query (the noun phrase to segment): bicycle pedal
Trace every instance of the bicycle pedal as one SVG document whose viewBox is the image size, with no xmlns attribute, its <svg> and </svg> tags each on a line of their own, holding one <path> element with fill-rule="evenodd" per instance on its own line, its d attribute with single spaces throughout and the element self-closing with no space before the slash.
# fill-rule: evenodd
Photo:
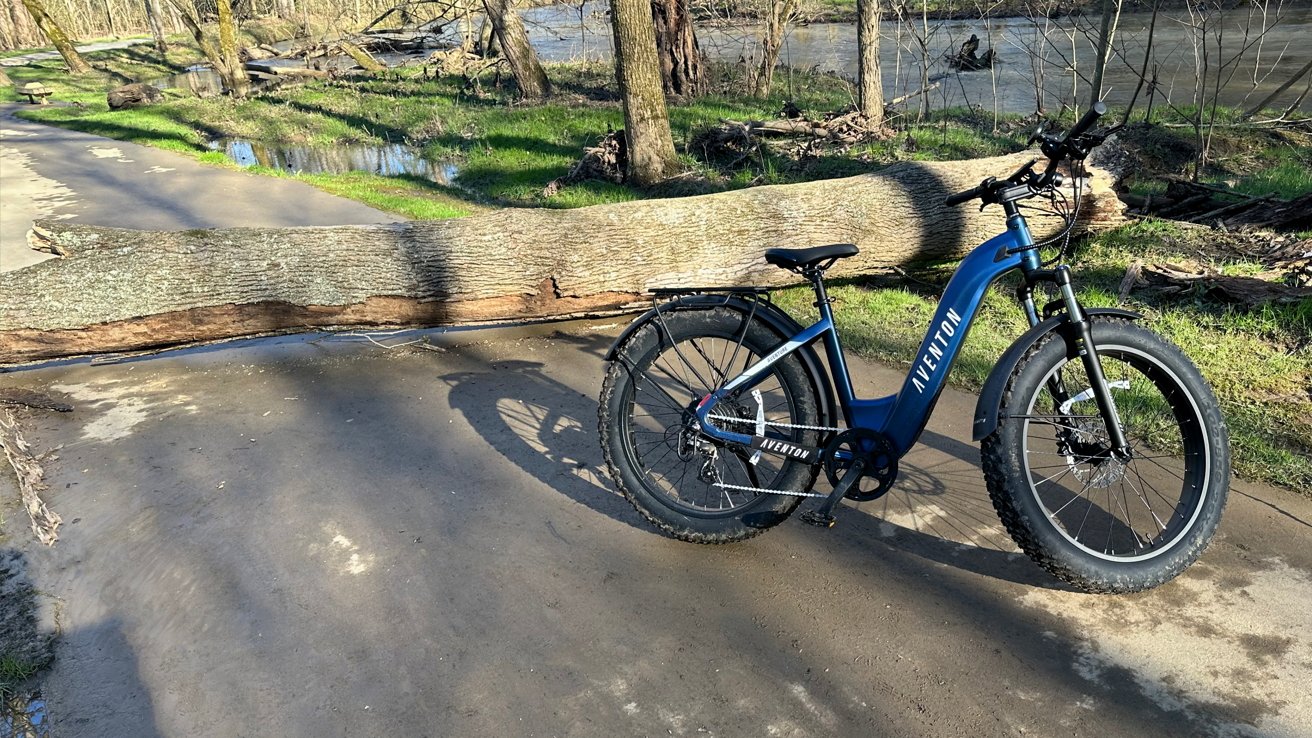
<svg viewBox="0 0 1312 738">
<path fill-rule="evenodd" d="M 832 515 L 822 513 L 814 510 L 803 512 L 800 519 L 811 525 L 824 528 L 831 528 L 835 526 L 836 522 L 836 517 Z"/>
</svg>

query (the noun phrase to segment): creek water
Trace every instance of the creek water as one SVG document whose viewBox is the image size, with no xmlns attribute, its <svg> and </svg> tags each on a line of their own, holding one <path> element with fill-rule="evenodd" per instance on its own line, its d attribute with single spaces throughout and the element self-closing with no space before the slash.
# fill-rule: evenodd
<svg viewBox="0 0 1312 738">
<path fill-rule="evenodd" d="M 340 173 L 359 171 L 388 176 L 412 176 L 424 178 L 440 184 L 450 185 L 458 172 L 455 163 L 426 160 L 417 149 L 400 144 L 370 145 L 340 145 L 329 147 L 319 147 L 304 145 L 286 145 L 232 138 L 222 138 L 209 142 L 209 148 L 223 152 L 240 166 L 260 165 L 288 172 L 319 173 Z"/>
<path fill-rule="evenodd" d="M 930 104 L 934 108 L 967 104 L 993 108 L 995 91 L 1000 112 L 1032 113 L 1040 96 L 1046 108 L 1069 98 L 1074 85 L 1075 99 L 1085 106 L 1090 97 L 1090 82 L 1079 75 L 1092 75 L 1098 17 L 931 21 L 918 31 L 926 40 L 927 66 L 908 28 L 890 20 L 881 24 L 880 58 L 886 99 L 921 90 L 923 77 L 938 78 L 939 86 L 931 93 Z M 1263 18 L 1235 10 L 1208 19 L 1209 58 L 1228 60 L 1247 46 L 1247 50 L 1222 76 L 1218 100 L 1227 106 L 1257 103 L 1312 58 L 1312 4 L 1303 2 L 1266 17 L 1268 30 L 1259 43 L 1253 40 Z M 523 12 L 532 42 L 544 59 L 610 59 L 613 39 L 604 3 L 589 3 L 580 9 L 564 5 L 544 6 Z M 1155 98 L 1181 105 L 1192 102 L 1197 79 L 1191 21 L 1186 9 L 1159 13 L 1153 30 L 1148 75 L 1157 74 Z M 779 62 L 795 68 L 827 71 L 855 77 L 857 65 L 855 24 L 819 23 L 791 28 Z M 1106 100 L 1125 104 L 1133 95 L 1148 46 L 1150 13 L 1123 13 L 1118 23 L 1114 54 L 1105 75 Z M 707 55 L 720 61 L 759 58 L 760 26 L 698 28 L 699 42 Z M 974 33 L 981 40 L 979 51 L 994 47 L 1000 60 L 993 71 L 955 72 L 948 67 L 945 56 L 954 52 Z M 1282 98 L 1288 105 L 1307 82 L 1291 87 Z M 775 83 L 787 88 L 788 74 L 779 74 Z M 1306 99 L 1304 108 L 1312 111 L 1312 99 Z M 1208 78 L 1209 95 L 1215 78 Z"/>
</svg>

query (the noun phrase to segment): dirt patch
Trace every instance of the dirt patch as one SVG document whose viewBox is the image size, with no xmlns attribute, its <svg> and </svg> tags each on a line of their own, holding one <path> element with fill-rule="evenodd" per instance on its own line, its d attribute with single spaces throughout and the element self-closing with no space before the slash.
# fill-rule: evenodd
<svg viewBox="0 0 1312 738">
<path fill-rule="evenodd" d="M 1106 598 L 1034 589 L 1019 599 L 1023 605 L 1043 609 L 1069 622 L 1077 636 L 1077 672 L 1093 683 L 1111 686 L 1121 676 L 1128 676 L 1143 694 L 1169 711 L 1204 704 L 1216 735 L 1233 735 L 1306 736 L 1306 726 L 1312 725 L 1312 705 L 1306 689 L 1312 674 L 1312 614 L 1306 607 L 1312 600 L 1312 575 L 1272 558 L 1246 573 L 1250 583 L 1235 591 L 1232 580 L 1202 562 L 1168 586 L 1132 597 Z"/>
</svg>

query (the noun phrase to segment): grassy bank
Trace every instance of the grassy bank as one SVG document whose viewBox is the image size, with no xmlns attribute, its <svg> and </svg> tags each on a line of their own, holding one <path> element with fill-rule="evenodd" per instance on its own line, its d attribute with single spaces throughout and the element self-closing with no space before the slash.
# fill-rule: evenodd
<svg viewBox="0 0 1312 738">
<path fill-rule="evenodd" d="M 178 151 L 216 165 L 233 166 L 205 143 L 220 136 L 323 146 L 404 142 L 459 169 L 454 188 L 419 179 L 370 175 L 297 175 L 322 189 L 411 217 L 447 218 L 496 207 L 568 207 L 869 173 L 894 161 L 968 158 L 1022 150 L 1030 123 L 1005 116 L 996 128 L 992 117 L 957 111 L 940 112 L 920 123 L 903 123 L 896 137 L 800 159 L 782 145 L 734 162 L 697 148 L 698 134 L 721 119 L 773 119 L 784 104 L 781 94 L 763 101 L 735 93 L 735 69 L 719 66 L 713 94 L 670 109 L 676 141 L 690 175 L 649 192 L 598 180 L 547 188 L 577 161 L 583 149 L 623 123 L 608 66 L 553 66 L 549 71 L 560 93 L 546 104 L 524 104 L 489 78 L 469 90 L 457 79 L 426 79 L 416 70 L 397 70 L 378 77 L 321 82 L 273 91 L 245 101 L 191 98 L 172 93 L 165 104 L 130 111 L 108 112 L 102 96 L 110 83 L 163 76 L 196 61 L 194 53 L 181 48 L 162 61 L 140 48 L 91 55 L 104 69 L 97 78 L 70 81 L 55 73 L 57 62 L 10 69 L 16 83 L 38 78 L 57 87 L 56 99 L 80 105 L 26 109 L 24 116 L 61 126 Z M 1198 293 L 1164 300 L 1135 293 L 1126 306 L 1147 313 L 1153 326 L 1190 353 L 1215 387 L 1231 426 L 1237 471 L 1248 477 L 1309 491 L 1312 482 L 1312 304 L 1246 310 L 1226 306 Z M 839 318 L 849 347 L 860 355 L 903 366 L 911 361 L 947 271 L 931 267 L 898 285 L 873 280 L 839 286 Z M 1083 300 L 1092 305 L 1114 304 L 1125 268 L 1135 259 L 1172 262 L 1205 257 L 1223 269 L 1247 273 L 1258 267 L 1218 251 L 1214 231 L 1154 222 L 1131 225 L 1082 241 L 1074 252 Z M 1312 192 L 1312 132 L 1217 129 L 1211 143 L 1215 159 L 1203 179 L 1255 194 Z M 1185 174 L 1196 151 L 1193 131 L 1179 112 L 1155 125 L 1132 127 L 1122 135 L 1141 165 L 1130 186 L 1143 192 L 1162 187 L 1162 174 Z M 997 356 L 1025 327 L 1002 285 L 991 293 L 951 380 L 960 387 L 977 389 Z M 849 105 L 852 91 L 844 79 L 794 72 L 795 103 L 813 117 Z M 809 310 L 809 294 L 787 290 L 780 299 L 799 314 Z"/>
</svg>

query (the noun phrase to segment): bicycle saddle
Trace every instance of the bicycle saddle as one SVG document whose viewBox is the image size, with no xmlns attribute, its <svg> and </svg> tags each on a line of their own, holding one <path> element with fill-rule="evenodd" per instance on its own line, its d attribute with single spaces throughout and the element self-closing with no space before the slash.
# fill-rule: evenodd
<svg viewBox="0 0 1312 738">
<path fill-rule="evenodd" d="M 790 249 L 778 248 L 768 249 L 765 253 L 765 258 L 768 263 L 787 269 L 794 270 L 809 268 L 820 262 L 848 257 L 858 254 L 860 250 L 853 244 L 832 244 L 804 249 Z"/>
</svg>

